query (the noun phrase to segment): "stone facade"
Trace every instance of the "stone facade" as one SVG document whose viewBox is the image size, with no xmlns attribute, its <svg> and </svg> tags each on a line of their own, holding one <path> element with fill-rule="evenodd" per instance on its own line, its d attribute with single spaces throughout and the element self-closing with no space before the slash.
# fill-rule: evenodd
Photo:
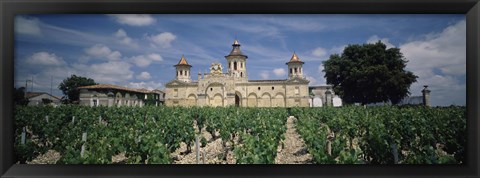
<svg viewBox="0 0 480 178">
<path fill-rule="evenodd" d="M 308 85 L 309 81 L 304 78 L 302 69 L 303 63 L 294 52 L 290 61 L 286 63 L 288 67 L 289 77 L 283 80 L 248 80 L 248 74 L 246 62 L 248 57 L 241 52 L 239 43 L 235 39 L 233 48 L 229 55 L 225 56 L 228 65 L 227 72 L 223 73 L 223 66 L 219 63 L 213 63 L 210 67 L 210 73 L 198 74 L 198 80 L 193 82 L 190 78 L 190 66 L 183 55 L 179 62 L 175 67 L 177 75 L 175 79 L 167 83 L 165 91 L 165 106 L 210 106 L 214 107 L 221 106 L 258 107 L 308 107 L 310 98 Z"/>
</svg>

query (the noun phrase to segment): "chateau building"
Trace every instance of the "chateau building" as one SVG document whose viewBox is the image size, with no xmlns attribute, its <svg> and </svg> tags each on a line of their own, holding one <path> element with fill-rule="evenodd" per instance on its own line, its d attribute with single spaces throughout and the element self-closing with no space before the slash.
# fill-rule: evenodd
<svg viewBox="0 0 480 178">
<path fill-rule="evenodd" d="M 233 48 L 230 53 L 225 57 L 227 64 L 226 72 L 223 71 L 223 66 L 219 63 L 212 63 L 210 67 L 210 73 L 198 73 L 198 81 L 191 80 L 190 65 L 183 55 L 176 66 L 176 78 L 166 84 L 165 93 L 165 106 L 229 106 L 233 105 L 241 107 L 309 107 L 311 99 L 309 95 L 309 81 L 304 78 L 302 67 L 304 63 L 295 53 L 286 64 L 288 68 L 288 78 L 281 80 L 248 80 L 247 61 L 248 56 L 242 53 L 238 40 L 235 40 L 232 46 Z"/>
<path fill-rule="evenodd" d="M 164 104 L 164 92 L 160 90 L 152 90 L 152 91 L 145 89 L 134 89 L 115 85 L 109 84 L 98 84 L 94 85 L 78 87 L 79 91 L 79 97 L 80 101 L 79 104 L 89 106 L 138 106 L 151 105 L 158 106 Z"/>
</svg>

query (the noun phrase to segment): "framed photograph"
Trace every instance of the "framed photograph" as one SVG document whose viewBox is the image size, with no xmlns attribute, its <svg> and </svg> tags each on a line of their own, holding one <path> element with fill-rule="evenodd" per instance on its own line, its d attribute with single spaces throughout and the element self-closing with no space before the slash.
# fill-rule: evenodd
<svg viewBox="0 0 480 178">
<path fill-rule="evenodd" d="M 479 37 L 478 20 L 480 13 L 477 1 L 445 1 L 440 2 L 372 1 L 262 1 L 258 2 L 214 1 L 151 2 L 113 1 L 104 2 L 86 1 L 1 1 L 2 21 L 2 53 L 1 134 L 1 177 L 49 176 L 82 177 L 96 176 L 161 177 L 262 177 L 401 176 L 418 177 L 433 176 L 478 177 L 478 79 Z"/>
</svg>

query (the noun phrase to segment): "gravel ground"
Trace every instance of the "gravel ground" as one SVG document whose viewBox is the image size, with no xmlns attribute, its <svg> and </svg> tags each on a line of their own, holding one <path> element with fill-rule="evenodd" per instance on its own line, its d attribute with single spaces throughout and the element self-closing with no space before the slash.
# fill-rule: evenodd
<svg viewBox="0 0 480 178">
<path fill-rule="evenodd" d="M 275 164 L 312 164 L 312 157 L 308 152 L 305 146 L 304 141 L 297 132 L 294 123 L 294 121 L 297 119 L 291 116 L 287 119 L 287 130 L 285 134 L 285 140 L 281 141 L 277 150 L 277 156 L 275 160 Z M 284 146 L 282 147 L 282 141 Z"/>
<path fill-rule="evenodd" d="M 227 159 L 223 161 L 224 148 L 222 144 L 222 140 L 221 138 L 211 141 L 212 137 L 210 133 L 202 129 L 201 135 L 208 140 L 211 140 L 203 147 L 199 147 L 199 164 L 235 164 L 236 160 L 235 161 L 234 154 L 227 143 Z M 184 143 L 182 143 L 180 148 L 175 151 L 175 152 L 171 154 L 174 159 L 173 164 L 197 164 L 196 151 L 195 144 L 192 143 L 192 152 L 185 155 L 180 154 L 187 150 L 187 145 Z"/>
<path fill-rule="evenodd" d="M 36 158 L 29 162 L 30 161 L 25 162 L 28 164 L 55 164 L 61 157 L 60 153 L 54 150 L 48 150 L 47 152 L 43 154 L 36 157 Z"/>
</svg>

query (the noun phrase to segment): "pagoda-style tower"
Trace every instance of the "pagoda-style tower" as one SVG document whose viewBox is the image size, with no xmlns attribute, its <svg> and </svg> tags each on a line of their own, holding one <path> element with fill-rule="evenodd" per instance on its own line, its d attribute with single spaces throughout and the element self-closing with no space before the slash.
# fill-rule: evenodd
<svg viewBox="0 0 480 178">
<path fill-rule="evenodd" d="M 179 80 L 185 82 L 190 82 L 190 69 L 192 66 L 188 64 L 188 63 L 183 54 L 178 64 L 174 65 L 175 68 L 176 66 L 176 80 Z"/>
<path fill-rule="evenodd" d="M 299 59 L 295 52 L 294 53 L 292 57 L 289 62 L 285 63 L 288 65 L 289 79 L 297 77 L 302 78 L 303 78 L 303 72 L 302 67 L 304 63 L 304 62 Z"/>
<path fill-rule="evenodd" d="M 249 58 L 241 52 L 240 47 L 241 46 L 238 41 L 238 40 L 235 39 L 233 44 L 232 45 L 233 48 L 229 55 L 225 56 L 226 59 L 228 64 L 228 71 L 229 75 L 245 79 L 247 79 L 246 63 L 246 59 Z"/>
</svg>

